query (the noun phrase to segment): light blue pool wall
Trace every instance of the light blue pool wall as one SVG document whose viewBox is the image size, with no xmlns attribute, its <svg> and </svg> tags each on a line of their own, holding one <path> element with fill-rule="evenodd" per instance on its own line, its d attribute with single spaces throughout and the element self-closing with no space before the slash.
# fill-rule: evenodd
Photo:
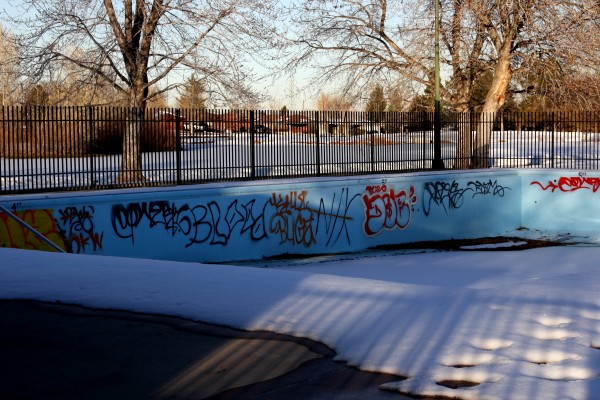
<svg viewBox="0 0 600 400">
<path fill-rule="evenodd" d="M 592 174 L 585 175 L 580 171 L 494 169 L 456 172 L 451 171 L 335 178 L 316 178 L 300 180 L 260 181 L 164 188 L 10 196 L 0 196 L 0 203 L 14 211 L 49 210 L 68 250 L 77 253 L 203 262 L 222 262 L 258 259 L 289 254 L 303 255 L 360 251 L 371 247 L 426 241 L 475 238 L 513 234 L 519 229 L 565 232 L 600 230 L 600 205 Z"/>
<path fill-rule="evenodd" d="M 574 236 L 580 236 L 584 241 L 597 242 L 600 233 L 600 172 L 595 170 L 589 171 L 565 170 L 520 170 L 522 184 L 521 217 L 523 226 L 539 230 L 543 232 L 552 232 Z"/>
</svg>

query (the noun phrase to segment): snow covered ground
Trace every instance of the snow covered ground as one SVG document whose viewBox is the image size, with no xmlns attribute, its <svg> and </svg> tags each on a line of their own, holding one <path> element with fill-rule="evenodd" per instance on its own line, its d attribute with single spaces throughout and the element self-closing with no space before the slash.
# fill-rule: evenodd
<svg viewBox="0 0 600 400">
<path fill-rule="evenodd" d="M 465 399 L 600 399 L 600 275 L 598 271 L 600 247 L 552 247 L 520 251 L 486 251 L 432 252 L 405 254 L 387 253 L 322 258 L 301 262 L 280 262 L 267 268 L 244 266 L 206 265 L 163 261 L 50 253 L 0 248 L 0 299 L 33 299 L 80 304 L 91 307 L 110 308 L 173 315 L 250 330 L 268 330 L 320 340 L 335 349 L 339 359 L 365 370 L 393 373 L 409 378 L 385 385 L 386 389 L 427 396 L 448 396 Z"/>
</svg>

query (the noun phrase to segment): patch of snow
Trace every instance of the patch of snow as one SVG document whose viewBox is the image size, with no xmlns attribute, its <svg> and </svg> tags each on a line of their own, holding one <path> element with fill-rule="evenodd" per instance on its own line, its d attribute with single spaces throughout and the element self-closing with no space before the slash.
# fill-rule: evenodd
<svg viewBox="0 0 600 400">
<path fill-rule="evenodd" d="M 486 249 L 505 248 L 521 246 L 527 245 L 528 243 L 524 241 L 515 242 L 513 241 L 508 241 L 506 242 L 492 243 L 473 245 L 461 246 L 460 249 L 465 250 L 475 250 Z"/>
<path fill-rule="evenodd" d="M 600 392 L 600 276 L 597 265 L 600 247 L 549 247 L 522 251 L 488 252 L 442 252 L 360 257 L 310 263 L 292 263 L 274 268 L 260 268 L 51 253 L 0 248 L 0 298 L 57 301 L 88 306 L 172 315 L 250 330 L 268 330 L 322 341 L 337 352 L 337 359 L 362 369 L 406 376 L 406 380 L 386 384 L 381 388 L 421 396 L 443 396 L 462 399 L 594 399 Z"/>
</svg>

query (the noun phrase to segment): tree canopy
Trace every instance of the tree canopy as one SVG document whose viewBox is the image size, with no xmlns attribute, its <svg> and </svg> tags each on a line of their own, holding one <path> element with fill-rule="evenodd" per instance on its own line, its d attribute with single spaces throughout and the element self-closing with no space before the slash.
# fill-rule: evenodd
<svg viewBox="0 0 600 400">
<path fill-rule="evenodd" d="M 82 82 L 98 81 L 111 86 L 126 97 L 130 106 L 143 108 L 149 99 L 172 89 L 181 82 L 173 77 L 191 71 L 205 79 L 226 102 L 229 96 L 254 98 L 255 94 L 250 89 L 251 73 L 242 67 L 249 57 L 268 57 L 273 43 L 272 8 L 269 2 L 258 3 L 250 0 L 221 0 L 217 2 L 209 0 L 173 1 L 161 0 L 24 0 L 17 5 L 22 12 L 13 21 L 19 28 L 19 38 L 21 45 L 20 60 L 23 66 L 22 71 L 33 81 L 54 78 L 66 72 L 57 65 L 71 64 L 74 68 L 70 73 Z"/>
</svg>

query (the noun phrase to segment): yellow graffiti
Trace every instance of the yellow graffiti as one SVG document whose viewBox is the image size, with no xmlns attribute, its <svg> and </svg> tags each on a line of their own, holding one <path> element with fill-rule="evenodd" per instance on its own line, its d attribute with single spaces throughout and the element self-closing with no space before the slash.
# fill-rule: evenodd
<svg viewBox="0 0 600 400">
<path fill-rule="evenodd" d="M 10 217 L 5 213 L 0 213 L 0 247 L 52 251 L 51 246 L 41 240 L 29 230 Z M 58 228 L 56 220 L 54 219 L 52 210 L 43 209 L 41 210 L 35 210 L 17 211 L 14 214 L 58 246 L 66 250 L 66 246 Z"/>
</svg>

